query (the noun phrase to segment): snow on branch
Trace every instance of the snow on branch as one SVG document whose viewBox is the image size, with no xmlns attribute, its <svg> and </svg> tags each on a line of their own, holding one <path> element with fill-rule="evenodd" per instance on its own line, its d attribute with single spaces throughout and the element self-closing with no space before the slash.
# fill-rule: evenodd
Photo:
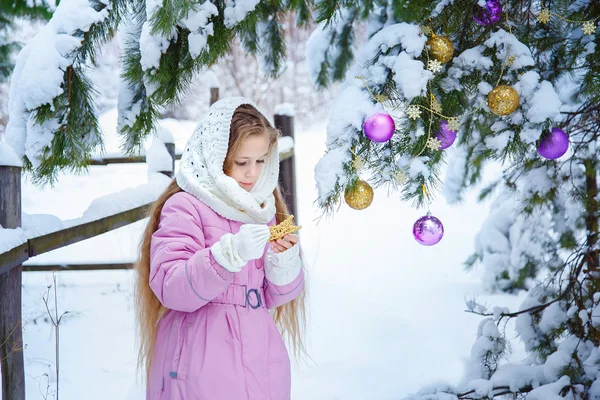
<svg viewBox="0 0 600 400">
<path fill-rule="evenodd" d="M 93 90 L 86 74 L 86 63 L 94 60 L 94 46 L 110 36 L 119 19 L 119 14 L 124 5 L 124 0 L 114 0 L 107 2 L 80 0 L 63 0 L 57 7 L 52 18 L 19 53 L 11 82 L 9 105 L 9 120 L 6 130 L 6 141 L 12 147 L 19 158 L 26 160 L 26 167 L 34 169 L 38 179 L 52 181 L 61 165 L 67 165 L 73 169 L 83 169 L 92 150 L 102 145 L 93 98 Z"/>
</svg>

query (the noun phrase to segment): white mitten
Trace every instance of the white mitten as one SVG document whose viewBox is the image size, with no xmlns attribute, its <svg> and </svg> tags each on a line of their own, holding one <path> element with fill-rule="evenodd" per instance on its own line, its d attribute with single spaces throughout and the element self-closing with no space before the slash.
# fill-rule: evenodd
<svg viewBox="0 0 600 400">
<path fill-rule="evenodd" d="M 249 261 L 262 257 L 266 245 L 270 236 L 270 232 L 267 225 L 246 224 L 241 226 L 240 231 L 235 234 L 228 233 L 222 236 L 220 240 L 211 247 L 211 252 L 218 263 L 231 272 L 239 272 Z"/>
<path fill-rule="evenodd" d="M 294 281 L 299 275 L 302 268 L 302 262 L 300 257 L 299 244 L 296 244 L 289 249 L 279 253 L 275 253 L 270 250 L 267 253 L 267 262 L 265 265 L 265 274 L 267 279 L 273 284 L 281 286 L 286 285 Z"/>
</svg>

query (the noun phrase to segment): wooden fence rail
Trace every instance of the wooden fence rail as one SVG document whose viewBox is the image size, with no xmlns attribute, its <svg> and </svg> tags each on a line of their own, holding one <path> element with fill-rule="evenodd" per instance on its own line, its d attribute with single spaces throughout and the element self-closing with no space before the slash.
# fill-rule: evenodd
<svg viewBox="0 0 600 400">
<path fill-rule="evenodd" d="M 105 166 L 111 164 L 118 164 L 141 163 L 146 163 L 146 156 L 134 156 L 130 157 L 124 156 L 115 156 L 111 157 L 108 157 L 100 157 L 94 158 L 89 161 L 88 165 L 93 166 Z M 280 161 L 287 160 L 293 156 L 293 150 L 290 150 L 286 152 L 280 152 Z M 177 153 L 175 155 L 175 160 L 180 160 L 182 155 L 183 154 Z M 290 136 L 293 138 L 293 135 Z"/>
<path fill-rule="evenodd" d="M 53 232 L 42 236 L 28 239 L 27 242 L 4 253 L 0 254 L 0 274 L 7 272 L 11 269 L 38 255 L 88 239 L 143 219 L 147 215 L 147 210 L 153 203 L 149 203 L 141 206 L 99 219 Z M 53 266 L 51 269 L 46 266 L 25 266 L 22 271 L 62 270 L 61 266 Z M 290 159 L 293 155 L 293 150 L 280 154 L 280 162 Z M 87 269 L 83 263 L 81 266 L 75 269 L 82 270 Z M 128 268 L 128 264 L 121 264 L 123 269 Z M 290 203 L 290 209 L 295 209 L 294 205 Z M 112 263 L 112 267 L 107 269 L 116 269 Z"/>
<path fill-rule="evenodd" d="M 129 268 L 132 264 L 96 264 L 69 266 L 56 265 L 48 266 L 21 266 L 24 262 L 35 256 L 81 241 L 138 221 L 146 217 L 149 203 L 112 215 L 27 240 L 27 242 L 0 254 L 0 364 L 2 388 L 1 399 L 25 400 L 25 383 L 21 321 L 21 279 L 22 271 L 62 270 L 69 269 L 81 270 L 120 269 Z M 3 228 L 12 229 L 21 227 L 21 168 L 0 166 L 0 224 Z M 287 202 L 292 212 L 296 212 L 294 153 L 293 148 L 280 154 L 281 169 L 280 182 Z M 145 162 L 145 157 L 107 157 L 92 161 L 89 165 L 105 165 L 119 163 Z M 293 117 L 275 115 L 276 126 L 282 131 L 283 136 L 293 136 Z M 174 161 L 181 156 L 175 153 L 174 144 L 166 143 L 167 149 Z M 218 92 L 211 91 L 212 96 L 218 96 Z"/>
</svg>

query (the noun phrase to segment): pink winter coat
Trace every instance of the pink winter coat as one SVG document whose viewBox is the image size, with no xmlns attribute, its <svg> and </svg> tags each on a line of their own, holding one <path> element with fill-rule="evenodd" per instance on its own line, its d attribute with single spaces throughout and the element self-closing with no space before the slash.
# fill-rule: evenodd
<svg viewBox="0 0 600 400">
<path fill-rule="evenodd" d="M 263 267 L 266 256 L 250 262 L 238 273 L 231 273 L 216 262 L 209 249 L 224 233 L 237 233 L 242 224 L 220 216 L 191 194 L 181 192 L 172 196 L 163 206 L 158 230 L 152 236 L 150 286 L 163 305 L 170 310 L 160 319 L 147 388 L 147 400 L 290 400 L 290 361 L 282 338 L 268 310 L 287 303 L 299 295 L 303 287 L 303 272 L 289 285 L 277 286 L 266 280 Z"/>
</svg>

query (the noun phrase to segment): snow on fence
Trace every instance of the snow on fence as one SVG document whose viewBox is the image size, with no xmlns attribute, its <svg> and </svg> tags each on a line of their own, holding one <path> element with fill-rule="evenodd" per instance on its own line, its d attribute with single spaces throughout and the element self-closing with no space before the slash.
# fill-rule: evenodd
<svg viewBox="0 0 600 400">
<path fill-rule="evenodd" d="M 2 398 L 14 400 L 25 400 L 24 364 L 22 350 L 21 307 L 21 275 L 23 271 L 36 271 L 54 269 L 61 270 L 63 266 L 33 266 L 23 267 L 22 263 L 33 257 L 101 234 L 138 221 L 146 217 L 148 208 L 164 189 L 167 178 L 146 184 L 132 190 L 144 192 L 142 204 L 134 204 L 124 211 L 120 210 L 107 215 L 111 208 L 100 207 L 96 210 L 91 210 L 94 206 L 94 202 L 83 217 L 63 223 L 57 230 L 40 234 L 35 237 L 28 237 L 22 229 L 21 212 L 21 168 L 12 166 L 0 166 L 0 297 L 2 301 L 0 317 L 0 369 L 2 385 Z M 275 126 L 283 133 L 280 142 L 280 174 L 279 179 L 283 195 L 293 214 L 297 217 L 296 211 L 295 176 L 293 140 L 294 138 L 293 115 L 274 115 Z M 100 158 L 92 161 L 90 165 L 103 165 L 119 163 L 146 162 L 146 156 L 132 157 L 115 156 Z M 129 264 L 92 264 L 79 266 L 71 269 L 87 270 L 94 269 L 116 269 L 127 268 Z M 175 159 L 179 159 L 181 155 L 175 153 L 175 145 L 171 143 L 163 143 L 172 159 L 173 168 L 169 171 L 158 171 L 172 179 Z M 103 204 L 110 203 L 120 192 L 98 200 Z M 131 199 L 137 196 L 126 196 Z M 211 103 L 213 102 L 211 89 Z M 218 91 L 214 95 L 218 97 Z"/>
</svg>

